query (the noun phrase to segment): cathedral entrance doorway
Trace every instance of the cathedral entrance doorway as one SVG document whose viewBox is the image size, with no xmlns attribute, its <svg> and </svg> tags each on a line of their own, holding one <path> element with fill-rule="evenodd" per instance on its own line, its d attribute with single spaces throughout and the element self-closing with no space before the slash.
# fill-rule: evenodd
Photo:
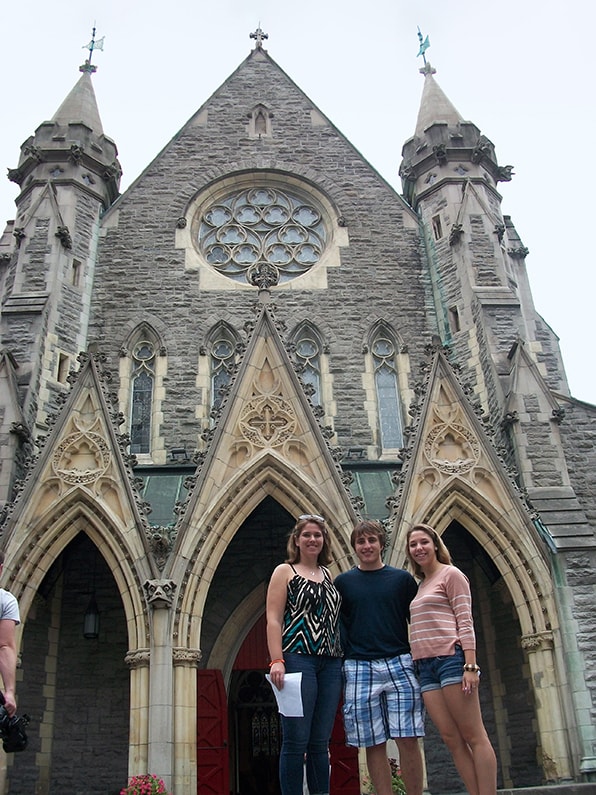
<svg viewBox="0 0 596 795">
<path fill-rule="evenodd" d="M 279 717 L 273 693 L 263 671 L 251 670 L 249 671 L 234 671 L 230 686 L 230 737 L 235 765 L 233 788 L 234 795 L 279 795 L 278 771 L 281 736 Z"/>
</svg>

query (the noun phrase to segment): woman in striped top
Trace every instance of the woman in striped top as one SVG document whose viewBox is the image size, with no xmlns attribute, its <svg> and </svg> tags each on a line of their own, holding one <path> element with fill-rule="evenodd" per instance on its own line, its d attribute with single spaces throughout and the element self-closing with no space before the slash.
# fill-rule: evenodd
<svg viewBox="0 0 596 795">
<path fill-rule="evenodd" d="M 270 673 L 272 684 L 281 691 L 286 673 L 302 673 L 301 686 L 303 717 L 281 716 L 283 734 L 279 772 L 282 795 L 303 795 L 303 770 L 305 762 L 309 795 L 329 794 L 330 772 L 328 746 L 342 689 L 341 666 L 342 660 L 339 633 L 339 617 L 341 598 L 326 567 L 330 561 L 329 535 L 324 517 L 309 514 L 300 516 L 288 540 L 286 561 L 275 568 L 270 581 L 267 596 L 267 638 L 270 657 Z"/>
<path fill-rule="evenodd" d="M 449 552 L 440 537 L 432 527 L 420 523 L 407 532 L 407 554 L 413 565 L 415 575 L 421 580 L 417 594 L 410 605 L 411 625 L 410 641 L 412 656 L 416 664 L 425 707 L 451 753 L 456 767 L 470 795 L 495 795 L 497 766 L 496 757 L 482 720 L 478 693 L 480 670 L 476 660 L 476 645 L 472 614 L 470 585 L 466 576 L 452 564 Z"/>
</svg>

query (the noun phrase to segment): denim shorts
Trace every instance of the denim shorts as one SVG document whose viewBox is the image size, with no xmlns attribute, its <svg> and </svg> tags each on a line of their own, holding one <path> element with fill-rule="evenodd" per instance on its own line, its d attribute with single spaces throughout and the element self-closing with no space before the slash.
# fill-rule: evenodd
<svg viewBox="0 0 596 795">
<path fill-rule="evenodd" d="M 448 685 L 458 684 L 462 682 L 465 659 L 462 647 L 456 644 L 454 654 L 420 659 L 415 662 L 416 670 L 422 693 L 442 688 Z"/>
</svg>

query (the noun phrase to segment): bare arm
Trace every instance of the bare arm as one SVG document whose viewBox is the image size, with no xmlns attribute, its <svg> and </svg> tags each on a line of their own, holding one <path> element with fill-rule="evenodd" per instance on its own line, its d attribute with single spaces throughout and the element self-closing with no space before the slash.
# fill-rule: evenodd
<svg viewBox="0 0 596 795">
<path fill-rule="evenodd" d="M 17 661 L 16 638 L 16 622 L 10 619 L 2 619 L 0 622 L 0 673 L 3 683 L 3 691 L 5 699 L 5 706 L 8 713 L 11 717 L 16 711 L 15 691 L 16 689 L 16 665 Z"/>
<path fill-rule="evenodd" d="M 287 585 L 291 575 L 291 568 L 286 564 L 282 564 L 274 570 L 268 587 L 266 605 L 267 631 L 267 640 L 270 659 L 275 662 L 270 668 L 270 672 L 273 683 L 282 690 L 285 671 L 285 665 L 283 664 L 282 637 L 283 618 L 287 599 Z"/>
</svg>

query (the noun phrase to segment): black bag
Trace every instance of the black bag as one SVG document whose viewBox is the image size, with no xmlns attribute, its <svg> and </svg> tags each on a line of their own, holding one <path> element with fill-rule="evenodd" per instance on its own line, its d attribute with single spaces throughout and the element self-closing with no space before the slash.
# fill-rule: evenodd
<svg viewBox="0 0 596 795">
<path fill-rule="evenodd" d="M 16 714 L 11 717 L 6 712 L 4 695 L 0 691 L 0 737 L 2 740 L 3 748 L 6 753 L 19 752 L 26 749 L 28 742 L 28 738 L 25 729 L 29 722 L 28 715 L 17 716 Z"/>
</svg>

